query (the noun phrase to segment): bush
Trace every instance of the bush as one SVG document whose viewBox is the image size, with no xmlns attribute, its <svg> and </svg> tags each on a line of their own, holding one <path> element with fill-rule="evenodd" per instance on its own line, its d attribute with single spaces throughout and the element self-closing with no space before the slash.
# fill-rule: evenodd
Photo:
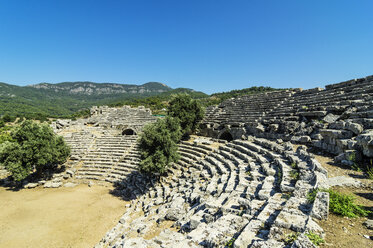
<svg viewBox="0 0 373 248">
<path fill-rule="evenodd" d="M 140 170 L 147 173 L 164 173 L 171 162 L 177 162 L 179 158 L 179 154 L 177 152 L 177 144 L 180 140 L 181 136 L 181 129 L 178 120 L 170 117 L 167 117 L 163 119 L 158 119 L 156 123 L 149 124 L 144 127 L 143 132 L 140 136 L 139 142 L 139 146 L 141 151 L 141 155 Z"/>
<path fill-rule="evenodd" d="M 322 189 L 320 190 L 313 190 L 308 196 L 308 200 L 312 203 L 315 199 L 316 195 L 318 191 L 329 192 L 329 211 L 330 211 L 335 214 L 350 217 L 369 216 L 367 215 L 371 212 L 366 210 L 361 206 L 359 205 L 354 202 L 355 198 L 351 195 L 347 195 L 339 193 L 331 189 L 325 190 L 327 189 Z"/>
<path fill-rule="evenodd" d="M 6 123 L 13 122 L 15 121 L 15 117 L 13 116 L 8 115 L 10 114 L 6 114 L 2 116 L 2 120 Z"/>
<path fill-rule="evenodd" d="M 309 232 L 305 234 L 310 240 L 314 245 L 319 246 L 324 243 L 325 243 L 325 240 L 321 238 L 318 234 L 311 232 Z"/>
<path fill-rule="evenodd" d="M 168 115 L 178 119 L 183 132 L 183 135 L 186 136 L 194 132 L 198 128 L 199 122 L 204 118 L 204 112 L 202 107 L 199 101 L 193 99 L 187 94 L 178 94 L 170 101 L 168 111 Z"/>
<path fill-rule="evenodd" d="M 70 149 L 65 143 L 62 137 L 55 135 L 53 131 L 49 126 L 37 124 L 30 121 L 24 121 L 18 128 L 11 132 L 12 141 L 3 142 L 0 147 L 0 161 L 11 174 L 14 180 L 18 181 L 22 180 L 35 171 L 38 175 L 42 174 L 44 170 L 51 167 L 65 162 L 70 153 Z"/>
</svg>

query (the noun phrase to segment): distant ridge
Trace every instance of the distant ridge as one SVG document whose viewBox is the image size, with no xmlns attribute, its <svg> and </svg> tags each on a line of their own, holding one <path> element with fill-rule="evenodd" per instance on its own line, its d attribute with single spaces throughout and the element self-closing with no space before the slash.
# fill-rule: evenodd
<svg viewBox="0 0 373 248">
<path fill-rule="evenodd" d="M 141 85 L 129 84 L 105 83 L 98 83 L 86 81 L 87 82 L 63 82 L 54 84 L 48 83 L 42 83 L 25 86 L 18 86 L 4 83 L 0 83 L 0 116 L 6 114 L 32 117 L 36 115 L 53 116 L 57 117 L 68 116 L 77 111 L 88 108 L 94 105 L 107 105 L 116 102 L 158 95 L 175 91 L 170 87 L 160 82 L 149 82 Z M 184 91 L 193 91 L 188 89 L 184 89 Z"/>
</svg>

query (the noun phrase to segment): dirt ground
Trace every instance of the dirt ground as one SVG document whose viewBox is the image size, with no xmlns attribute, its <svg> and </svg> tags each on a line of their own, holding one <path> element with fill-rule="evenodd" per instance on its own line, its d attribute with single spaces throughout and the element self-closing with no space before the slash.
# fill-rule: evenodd
<svg viewBox="0 0 373 248">
<path fill-rule="evenodd" d="M 41 188 L 13 191 L 0 187 L 0 248 L 23 247 L 31 248 L 36 247 L 46 247 L 50 248 L 59 247 L 93 247 L 104 235 L 109 230 L 117 223 L 121 216 L 125 211 L 125 202 L 109 193 L 111 188 L 97 185 L 90 187 L 86 185 L 79 185 L 73 188 L 45 189 Z"/>
<path fill-rule="evenodd" d="M 367 186 L 361 188 L 345 187 L 333 187 L 333 190 L 344 194 L 353 195 L 355 198 L 356 203 L 365 207 L 372 212 L 368 217 L 353 218 L 349 218 L 336 215 L 330 213 L 328 220 L 322 221 L 318 221 L 319 225 L 323 228 L 326 234 L 325 243 L 320 246 L 323 247 L 327 247 L 350 248 L 354 247 L 365 248 L 373 247 L 373 241 L 363 236 L 373 236 L 373 231 L 366 228 L 363 224 L 368 218 L 372 219 L 373 217 L 373 180 L 367 179 L 363 172 L 356 171 L 344 166 L 333 163 L 333 157 L 328 154 L 313 150 L 312 152 L 316 158 L 328 172 L 328 177 L 345 176 L 354 178 L 359 180 Z"/>
</svg>

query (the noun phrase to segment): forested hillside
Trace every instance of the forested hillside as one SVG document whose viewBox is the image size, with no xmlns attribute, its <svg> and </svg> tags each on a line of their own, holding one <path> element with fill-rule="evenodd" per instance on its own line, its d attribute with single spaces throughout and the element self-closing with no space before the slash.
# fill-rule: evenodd
<svg viewBox="0 0 373 248">
<path fill-rule="evenodd" d="M 180 93 L 186 93 L 195 99 L 200 99 L 202 104 L 206 106 L 218 104 L 226 99 L 243 95 L 261 93 L 280 89 L 260 86 L 220 93 L 215 93 L 209 96 L 205 93 L 186 88 L 181 88 L 173 89 L 164 84 L 155 82 L 151 82 L 141 85 L 83 82 L 63 82 L 65 83 L 52 84 L 44 83 L 22 87 L 3 83 L 0 83 L 0 116 L 7 115 L 17 117 L 15 116 L 37 119 L 44 119 L 47 117 L 69 118 L 78 117 L 89 113 L 88 109 L 92 106 L 106 105 L 113 106 L 119 106 L 128 105 L 136 107 L 141 105 L 150 108 L 154 114 L 165 114 L 165 110 L 172 95 Z"/>
<path fill-rule="evenodd" d="M 3 83 L 0 83 L 0 115 L 8 114 L 14 116 L 23 116 L 33 118 L 40 116 L 60 117 L 70 115 L 75 112 L 96 105 L 110 104 L 115 102 L 152 96 L 173 90 L 164 84 L 153 82 L 141 85 L 110 84 L 108 83 L 103 84 L 88 82 L 76 82 L 72 83 L 68 82 L 67 83 L 51 84 L 44 83 L 40 84 L 22 87 Z"/>
</svg>

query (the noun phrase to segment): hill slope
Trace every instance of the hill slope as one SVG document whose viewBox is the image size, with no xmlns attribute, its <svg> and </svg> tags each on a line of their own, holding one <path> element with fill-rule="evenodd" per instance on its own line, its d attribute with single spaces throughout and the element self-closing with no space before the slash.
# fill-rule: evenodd
<svg viewBox="0 0 373 248">
<path fill-rule="evenodd" d="M 37 114 L 51 116 L 58 116 L 69 115 L 79 110 L 96 105 L 108 104 L 119 101 L 156 95 L 167 92 L 172 91 L 172 88 L 160 83 L 153 82 L 140 85 L 119 84 L 107 83 L 102 84 L 90 82 L 63 82 L 65 83 L 52 84 L 44 83 L 22 87 L 3 83 L 0 83 L 0 115 L 6 114 L 31 116 Z"/>
</svg>

